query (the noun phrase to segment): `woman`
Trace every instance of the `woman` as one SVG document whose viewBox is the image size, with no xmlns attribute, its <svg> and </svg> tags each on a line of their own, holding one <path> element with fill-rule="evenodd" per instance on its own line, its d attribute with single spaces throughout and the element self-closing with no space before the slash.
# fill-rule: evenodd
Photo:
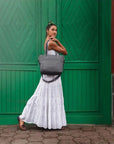
<svg viewBox="0 0 114 144">
<path fill-rule="evenodd" d="M 24 122 L 29 123 L 33 123 L 40 127 L 47 129 L 63 129 L 65 128 L 63 127 L 67 125 L 65 112 L 64 108 L 64 104 L 63 93 L 62 88 L 61 77 L 60 77 L 56 80 L 50 83 L 43 81 L 43 79 L 47 80 L 51 80 L 56 76 L 50 75 L 43 75 L 43 78 L 41 76 L 40 81 L 33 95 L 32 96 L 28 101 L 22 113 L 18 118 L 20 130 L 26 130 L 26 128 L 24 124 Z M 65 48 L 60 42 L 59 40 L 55 38 L 57 34 L 57 26 L 51 22 L 51 23 L 48 24 L 46 28 L 46 37 L 44 45 L 44 49 L 46 50 L 46 44 L 49 39 L 48 46 L 48 53 L 49 55 L 53 55 L 61 53 L 65 55 L 67 55 L 67 52 Z"/>
</svg>

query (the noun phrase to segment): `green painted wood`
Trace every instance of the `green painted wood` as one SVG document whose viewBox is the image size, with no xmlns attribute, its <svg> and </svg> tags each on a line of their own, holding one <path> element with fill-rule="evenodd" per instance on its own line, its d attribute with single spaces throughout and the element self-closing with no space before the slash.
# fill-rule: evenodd
<svg viewBox="0 0 114 144">
<path fill-rule="evenodd" d="M 111 124 L 111 48 L 110 44 L 111 38 L 110 34 L 111 24 L 111 2 L 94 0 L 85 0 L 87 1 L 79 0 L 74 0 L 70 1 L 62 0 L 61 3 L 61 22 L 60 20 L 61 26 L 61 38 L 62 42 L 68 50 L 68 55 L 66 58 L 65 69 L 63 77 L 63 87 L 66 100 L 65 101 L 65 106 L 67 114 L 67 119 L 69 123 L 94 123 Z M 108 12 L 104 11 L 108 8 Z M 109 36 L 107 40 L 108 34 Z"/>
<path fill-rule="evenodd" d="M 104 99 L 105 100 L 101 100 L 101 106 L 102 104 L 101 110 L 104 115 L 105 119 L 104 118 L 104 123 L 111 123 L 111 107 L 112 109 L 111 100 L 112 100 L 111 97 L 111 1 L 103 1 L 99 3 L 102 7 L 99 18 L 100 20 L 100 26 L 99 33 L 100 33 L 99 37 L 101 41 L 101 44 L 99 40 L 99 44 L 101 48 L 102 46 L 102 49 L 100 49 L 101 54 L 100 57 L 100 69 L 101 73 L 100 78 L 100 87 L 101 85 L 100 95 L 104 96 L 100 99 Z M 107 12 L 103 10 L 106 9 L 107 9 Z M 108 38 L 107 36 L 108 34 Z"/>
<path fill-rule="evenodd" d="M 4 53 L 0 53 L 0 62 L 3 64 L 10 64 L 14 63 L 23 64 L 27 64 L 29 63 L 36 64 L 36 49 L 35 45 L 36 39 L 36 33 L 35 28 L 36 24 L 35 17 L 35 0 L 28 0 L 27 2 L 22 0 L 15 2 L 14 0 L 8 1 L 5 4 L 3 0 L 1 0 L 0 6 L 1 8 L 0 12 L 1 24 L 1 30 L 0 28 L 1 34 L 1 51 Z M 7 40 L 7 44 L 6 42 Z"/>
<path fill-rule="evenodd" d="M 58 33 L 57 37 L 63 44 L 67 48 L 68 54 L 65 59 L 64 71 L 62 75 L 62 79 L 64 98 L 65 109 L 68 123 L 85 124 L 111 124 L 111 41 L 111 0 L 106 1 L 102 0 L 65 0 L 15 0 L 6 1 L 2 0 L 0 2 L 0 40 L 1 38 L 0 47 L 0 124 L 16 124 L 17 122 L 16 118 L 22 111 L 27 101 L 33 94 L 40 80 L 40 74 L 37 57 L 44 52 L 43 46 L 46 32 L 45 29 L 47 24 L 50 20 L 56 23 L 58 27 Z"/>
</svg>

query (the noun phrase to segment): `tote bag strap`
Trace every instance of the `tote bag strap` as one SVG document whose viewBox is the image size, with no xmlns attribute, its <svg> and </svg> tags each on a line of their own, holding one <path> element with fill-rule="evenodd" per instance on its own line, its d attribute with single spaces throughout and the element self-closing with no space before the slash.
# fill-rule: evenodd
<svg viewBox="0 0 114 144">
<path fill-rule="evenodd" d="M 46 44 L 46 57 L 47 55 L 48 47 L 49 39 Z"/>
<path fill-rule="evenodd" d="M 50 83 L 55 81 L 62 75 L 60 74 L 58 75 L 54 78 L 55 79 L 49 80 L 49 81 L 44 79 L 43 76 L 42 74 L 42 77 L 43 81 L 48 82 L 46 83 Z"/>
<path fill-rule="evenodd" d="M 43 81 L 47 82 L 48 83 L 54 82 L 56 80 L 62 75 L 60 74 L 58 75 L 54 78 L 55 79 L 49 80 L 49 81 L 44 79 L 43 76 L 42 74 L 42 77 Z M 46 44 L 46 55 L 47 57 L 48 45 L 49 39 Z M 57 54 L 56 53 L 56 55 L 57 55 Z"/>
</svg>

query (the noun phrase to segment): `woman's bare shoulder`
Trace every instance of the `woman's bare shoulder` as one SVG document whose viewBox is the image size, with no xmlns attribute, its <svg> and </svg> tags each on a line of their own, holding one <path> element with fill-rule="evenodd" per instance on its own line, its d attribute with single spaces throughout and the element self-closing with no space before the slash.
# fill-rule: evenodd
<svg viewBox="0 0 114 144">
<path fill-rule="evenodd" d="M 48 43 L 49 49 L 52 49 L 57 46 L 56 42 L 52 41 L 54 40 L 49 40 L 49 45 Z"/>
</svg>

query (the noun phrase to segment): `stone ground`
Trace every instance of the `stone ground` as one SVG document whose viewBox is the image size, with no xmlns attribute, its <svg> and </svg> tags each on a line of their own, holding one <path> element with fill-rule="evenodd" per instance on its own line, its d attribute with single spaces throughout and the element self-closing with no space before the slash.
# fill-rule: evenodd
<svg viewBox="0 0 114 144">
<path fill-rule="evenodd" d="M 65 130 L 51 130 L 38 128 L 36 125 L 30 124 L 29 125 L 25 125 L 27 126 L 27 130 L 26 131 L 22 131 L 20 130 L 18 125 L 1 125 L 0 128 L 0 144 L 114 144 L 114 126 L 104 125 L 67 125 L 67 127 L 65 127 Z"/>
</svg>

